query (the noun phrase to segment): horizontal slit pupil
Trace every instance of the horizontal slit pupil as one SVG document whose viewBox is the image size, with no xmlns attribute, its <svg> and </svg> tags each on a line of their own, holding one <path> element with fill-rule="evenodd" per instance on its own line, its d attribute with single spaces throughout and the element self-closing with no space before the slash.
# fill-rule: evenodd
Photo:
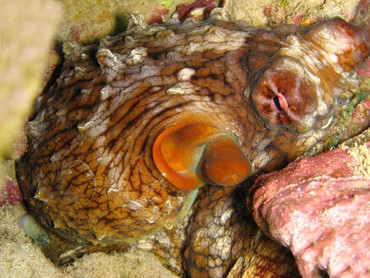
<svg viewBox="0 0 370 278">
<path fill-rule="evenodd" d="M 283 110 L 280 104 L 279 99 L 276 95 L 273 99 L 275 105 L 279 111 L 282 111 Z"/>
</svg>

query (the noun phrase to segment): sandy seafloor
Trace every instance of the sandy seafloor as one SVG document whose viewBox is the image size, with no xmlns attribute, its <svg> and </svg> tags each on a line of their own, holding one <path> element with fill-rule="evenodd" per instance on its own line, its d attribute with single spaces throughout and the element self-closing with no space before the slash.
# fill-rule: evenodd
<svg viewBox="0 0 370 278">
<path fill-rule="evenodd" d="M 153 277 L 176 277 L 162 266 L 156 256 L 146 252 L 130 251 L 122 253 L 117 252 L 109 254 L 98 253 L 87 255 L 77 260 L 71 265 L 64 267 L 57 267 L 48 260 L 39 249 L 17 224 L 20 215 L 24 214 L 25 209 L 21 203 L 15 206 L 0 209 L 0 277 Z M 313 14 L 329 16 L 341 15 L 348 18 L 359 0 L 339 1 L 288 1 L 254 0 L 252 1 L 226 1 L 226 7 L 232 19 L 244 19 L 254 25 L 265 25 L 269 22 L 272 23 L 289 21 L 299 14 Z M 62 24 L 58 33 L 59 38 L 71 36 L 71 28 L 80 28 L 81 34 L 81 41 L 89 41 L 91 34 L 99 37 L 113 28 L 112 13 L 118 6 L 124 10 L 138 10 L 149 18 L 150 12 L 160 1 L 92 1 L 64 0 L 59 2 L 63 9 Z M 15 1 L 11 12 L 20 13 L 38 1 L 41 6 L 54 1 L 40 0 L 32 1 Z M 269 5 L 276 8 L 267 18 L 265 7 Z M 11 5 L 12 0 L 2 0 L 0 4 L 0 11 L 3 4 Z M 170 12 L 174 10 L 175 5 L 180 2 L 193 2 L 191 1 L 175 1 L 171 7 Z M 7 92 L 1 92 L 0 97 L 6 97 Z M 11 170 L 7 169 L 5 175 L 11 175 Z M 4 30 L 0 29 L 0 35 L 4 37 Z M 79 23 L 70 23 L 77 19 L 79 19 Z M 282 6 L 286 1 L 288 6 Z M 0 71 L 4 70 L 0 65 Z"/>
<path fill-rule="evenodd" d="M 23 209 L 19 205 L 9 209 L 0 209 L 0 277 L 154 277 L 177 277 L 162 266 L 158 259 L 152 253 L 135 251 L 120 253 L 122 252 L 116 252 L 108 254 L 102 253 L 96 253 L 88 255 L 76 260 L 73 264 L 65 267 L 58 267 L 48 260 L 39 249 L 17 224 L 16 215 Z"/>
</svg>

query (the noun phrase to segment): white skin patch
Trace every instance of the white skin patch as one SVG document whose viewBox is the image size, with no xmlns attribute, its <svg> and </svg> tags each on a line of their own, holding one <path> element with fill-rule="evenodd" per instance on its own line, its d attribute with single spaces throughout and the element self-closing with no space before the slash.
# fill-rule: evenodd
<svg viewBox="0 0 370 278">
<path fill-rule="evenodd" d="M 98 63 L 99 63 L 100 67 L 105 75 L 107 76 L 108 81 L 112 81 L 117 75 L 119 71 L 123 66 L 122 62 L 116 54 L 112 53 L 109 49 L 105 48 L 100 48 L 102 49 L 99 49 L 96 55 Z"/>
<path fill-rule="evenodd" d="M 94 121 L 86 121 L 88 122 L 83 122 L 78 124 L 77 126 L 78 130 L 82 132 L 90 128 L 94 125 Z"/>
<path fill-rule="evenodd" d="M 173 95 L 177 94 L 181 95 L 186 94 L 192 94 L 194 91 L 194 87 L 192 83 L 187 81 L 183 81 L 176 84 L 176 85 L 170 88 L 166 91 L 166 94 Z"/>
<path fill-rule="evenodd" d="M 328 54 L 330 55 L 328 55 L 332 62 L 334 63 L 338 63 L 338 56 L 336 54 L 330 53 Z"/>
<path fill-rule="evenodd" d="M 129 65 L 133 65 L 138 63 L 143 62 L 144 59 L 147 55 L 147 51 L 145 47 L 138 47 L 134 49 L 133 49 L 130 54 L 127 58 L 126 61 Z"/>
<path fill-rule="evenodd" d="M 185 68 L 181 70 L 180 70 L 177 75 L 177 78 L 181 81 L 189 81 L 194 74 L 195 72 L 195 70 L 191 68 Z"/>
</svg>

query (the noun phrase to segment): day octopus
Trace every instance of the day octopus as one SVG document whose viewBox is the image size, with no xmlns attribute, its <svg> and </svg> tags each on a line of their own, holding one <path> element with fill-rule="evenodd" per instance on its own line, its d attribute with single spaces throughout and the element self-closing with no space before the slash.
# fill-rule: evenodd
<svg viewBox="0 0 370 278">
<path fill-rule="evenodd" d="M 34 112 L 27 125 L 28 149 L 17 163 L 18 181 L 30 211 L 42 225 L 75 248 L 67 251 L 62 243 L 48 255 L 59 264 L 67 257 L 95 251 L 121 249 L 146 241 L 171 269 L 179 274 L 194 277 L 299 277 L 293 258 L 287 250 L 266 237 L 258 228 L 245 207 L 245 195 L 249 181 L 261 173 L 280 168 L 329 138 L 338 123 L 338 110 L 351 100 L 342 93 L 357 86 L 354 71 L 369 57 L 369 44 L 363 31 L 338 17 L 303 28 L 287 25 L 272 30 L 246 26 L 243 22 L 234 23 L 214 18 L 204 21 L 187 20 L 183 23 L 174 20 L 162 25 L 147 26 L 139 15 L 132 15 L 126 33 L 104 38 L 99 43 L 81 47 L 73 42 L 64 44 L 64 61 L 37 101 Z"/>
</svg>

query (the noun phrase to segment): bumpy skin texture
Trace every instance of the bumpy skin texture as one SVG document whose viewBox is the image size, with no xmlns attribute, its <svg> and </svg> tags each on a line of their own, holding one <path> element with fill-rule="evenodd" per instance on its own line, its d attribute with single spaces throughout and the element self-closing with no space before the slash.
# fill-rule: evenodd
<svg viewBox="0 0 370 278">
<path fill-rule="evenodd" d="M 291 163 L 283 170 L 263 175 L 258 178 L 250 191 L 248 202 L 250 208 L 257 223 L 269 236 L 290 249 L 296 258 L 299 269 L 303 277 L 317 277 L 321 274 L 327 273 L 328 277 L 367 277 L 370 272 L 369 260 L 370 256 L 368 252 L 370 245 L 370 227 L 369 223 L 370 211 L 369 201 L 370 197 L 370 177 L 361 164 L 360 159 L 351 155 L 341 148 L 313 157 L 307 157 Z M 362 145 L 362 149 L 367 149 L 363 156 L 368 155 L 370 143 Z"/>
<path fill-rule="evenodd" d="M 59 74 L 38 100 L 35 111 L 28 125 L 28 149 L 17 165 L 19 183 L 30 209 L 43 225 L 66 239 L 86 245 L 114 246 L 133 242 L 173 227 L 189 211 L 198 191 L 181 191 L 166 181 L 154 164 L 151 152 L 156 137 L 167 128 L 185 122 L 208 124 L 234 136 L 251 165 L 251 175 L 281 167 L 330 135 L 339 106 L 347 101 L 341 94 L 355 83 L 348 81 L 348 76 L 368 55 L 367 40 L 361 31 L 338 18 L 298 31 L 296 27 L 279 28 L 273 32 L 217 20 L 202 22 L 189 21 L 149 27 L 142 23 L 139 17 L 133 17 L 127 32 L 116 37 L 107 37 L 98 44 L 80 47 L 72 43 L 65 46 L 65 60 Z M 275 244 L 268 243 L 258 251 L 248 252 L 261 240 L 265 237 L 256 230 L 252 233 L 257 243 L 251 244 L 249 222 L 256 229 L 253 223 L 233 208 L 233 189 L 212 188 L 213 196 L 199 206 L 190 228 L 192 235 L 186 255 L 185 269 L 192 275 L 225 276 L 244 251 L 246 255 L 244 263 L 239 263 L 246 272 L 258 263 L 258 258 L 265 257 L 265 262 L 271 262 L 270 273 L 288 274 L 294 271 L 294 266 L 285 271 Z M 214 205 L 231 206 L 233 212 L 213 222 L 225 227 L 224 234 L 230 233 L 230 245 L 220 249 L 213 249 L 207 245 L 199 245 L 195 236 L 200 230 L 209 228 L 209 222 L 220 217 Z M 223 255 L 233 246 L 238 246 L 229 252 L 233 256 Z"/>
</svg>

